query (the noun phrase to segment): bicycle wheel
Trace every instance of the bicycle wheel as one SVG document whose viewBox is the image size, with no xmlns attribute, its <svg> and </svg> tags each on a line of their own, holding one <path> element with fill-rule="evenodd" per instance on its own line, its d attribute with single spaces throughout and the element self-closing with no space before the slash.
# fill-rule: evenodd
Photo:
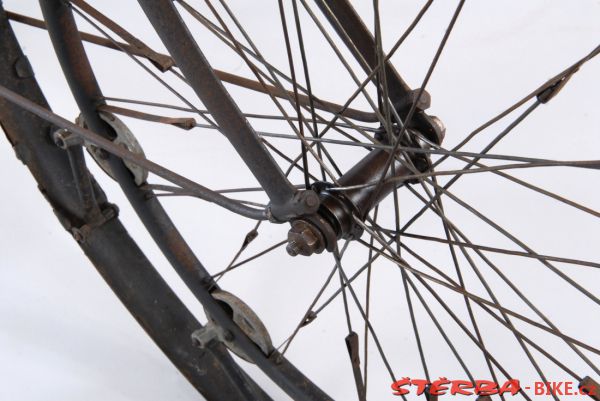
<svg viewBox="0 0 600 401">
<path fill-rule="evenodd" d="M 355 11 L 348 2 L 316 1 L 316 6 L 298 1 L 260 8 L 261 19 L 244 18 L 244 4 L 139 1 L 160 40 L 127 21 L 108 5 L 42 0 L 44 21 L 80 114 L 75 125 L 3 89 L 2 124 L 9 137 L 38 180 L 65 228 L 70 231 L 107 281 L 165 353 L 207 399 L 271 399 L 261 388 L 273 389 L 247 362 L 254 364 L 293 399 L 382 399 L 409 388 L 431 399 L 444 383 L 448 393 L 455 383 L 434 382 L 437 377 L 468 379 L 466 391 L 476 398 L 475 381 L 486 378 L 530 400 L 536 390 L 532 382 L 547 382 L 556 377 L 592 388 L 599 353 L 592 312 L 600 303 L 591 283 L 597 278 L 597 254 L 590 244 L 597 225 L 593 194 L 583 189 L 598 168 L 588 130 L 568 137 L 546 133 L 552 126 L 542 124 L 581 68 L 599 52 L 592 41 L 571 63 L 543 73 L 555 76 L 547 82 L 514 78 L 525 97 L 468 135 L 459 135 L 457 117 L 444 118 L 449 133 L 445 136 L 442 122 L 428 113 L 430 91 L 435 99 L 456 97 L 458 85 L 432 81 L 464 16 L 463 1 L 453 5 L 442 27 L 435 13 L 449 7 L 425 3 L 403 27 L 393 23 L 388 5 L 375 3 Z M 108 175 L 116 180 L 148 232 L 200 305 L 179 301 L 118 223 L 116 212 L 87 171 L 88 166 L 104 186 L 111 186 Z M 422 25 L 440 37 L 422 40 L 439 43 L 415 80 L 422 89 L 412 89 L 404 82 L 413 72 L 401 61 L 396 71 L 390 61 L 397 50 L 420 45 L 414 38 Z M 48 108 L 36 87 L 22 88 L 32 77 L 14 39 L 2 39 L 8 50 L 3 85 Z M 591 334 L 577 331 L 556 292 L 590 316 Z M 534 140 L 514 135 L 526 125 L 547 135 Z M 422 378 L 429 387 L 402 385 L 403 376 Z M 41 22 L 9 12 L 12 19 L 41 27 Z M 265 21 L 276 21 L 278 36 L 263 27 Z M 109 48 L 84 48 L 81 39 Z M 45 133 L 43 143 L 35 142 L 30 133 Z M 183 128 L 200 138 L 181 138 Z M 78 35 L 78 25 L 96 32 Z M 524 387 L 515 390 L 512 379 L 520 379 Z M 258 221 L 240 223 L 240 216 Z M 553 250 L 559 237 L 561 253 Z M 202 255 L 202 265 L 191 249 Z"/>
</svg>

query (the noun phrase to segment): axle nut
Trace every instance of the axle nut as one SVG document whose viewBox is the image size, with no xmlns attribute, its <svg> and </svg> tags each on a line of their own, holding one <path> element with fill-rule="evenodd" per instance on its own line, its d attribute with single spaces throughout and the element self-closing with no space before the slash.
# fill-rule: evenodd
<svg viewBox="0 0 600 401">
<path fill-rule="evenodd" d="M 321 253 L 325 247 L 325 240 L 319 230 L 311 224 L 303 220 L 296 220 L 291 223 L 291 228 L 288 233 L 288 244 L 286 248 L 287 252 L 292 256 L 302 255 L 309 256 L 315 253 Z"/>
</svg>

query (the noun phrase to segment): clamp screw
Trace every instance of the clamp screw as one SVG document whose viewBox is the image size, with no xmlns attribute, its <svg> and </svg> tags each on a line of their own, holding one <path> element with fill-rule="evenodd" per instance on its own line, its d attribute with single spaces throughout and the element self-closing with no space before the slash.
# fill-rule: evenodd
<svg viewBox="0 0 600 401">
<path fill-rule="evenodd" d="M 64 129 L 59 129 L 53 133 L 53 139 L 55 143 L 58 147 L 62 149 L 66 149 L 72 146 L 77 145 L 83 145 L 83 140 L 78 136 L 63 128 Z"/>
</svg>

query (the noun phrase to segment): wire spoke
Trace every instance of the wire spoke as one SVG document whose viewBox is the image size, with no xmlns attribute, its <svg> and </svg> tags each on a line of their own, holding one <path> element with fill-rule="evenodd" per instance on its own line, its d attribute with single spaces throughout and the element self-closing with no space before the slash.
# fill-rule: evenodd
<svg viewBox="0 0 600 401">
<path fill-rule="evenodd" d="M 359 400 L 366 401 L 368 380 L 369 346 L 374 344 L 392 380 L 397 379 L 370 320 L 373 316 L 372 299 L 376 293 L 372 283 L 374 262 L 381 258 L 391 261 L 400 271 L 412 328 L 425 378 L 430 381 L 430 354 L 422 337 L 425 318 L 432 322 L 454 357 L 471 381 L 475 379 L 458 348 L 432 308 L 436 305 L 423 295 L 429 293 L 480 350 L 492 379 L 498 383 L 498 376 L 512 377 L 492 354 L 496 349 L 482 331 L 481 319 L 489 315 L 512 334 L 532 367 L 543 382 L 548 381 L 533 349 L 578 381 L 581 377 L 535 341 L 535 337 L 517 329 L 521 322 L 561 339 L 596 373 L 600 372 L 584 351 L 600 355 L 599 349 L 562 332 L 490 258 L 490 253 L 534 259 L 599 306 L 600 299 L 553 263 L 600 268 L 600 263 L 552 255 L 539 254 L 498 223 L 449 190 L 462 175 L 490 173 L 597 217 L 600 212 L 511 175 L 507 171 L 535 168 L 564 167 L 600 170 L 600 160 L 556 160 L 488 153 L 542 104 L 548 103 L 584 64 L 600 53 L 600 46 L 470 133 L 450 150 L 432 143 L 408 127 L 423 112 L 417 107 L 444 50 L 465 2 L 459 0 L 412 103 L 400 114 L 391 99 L 386 68 L 387 63 L 420 21 L 434 0 L 428 0 L 387 54 L 384 50 L 378 0 L 373 0 L 375 61 L 368 63 L 353 44 L 356 61 L 365 68 L 366 79 L 359 78 L 335 42 L 305 0 L 290 1 L 293 16 L 286 16 L 285 1 L 278 1 L 289 70 L 285 74 L 263 56 L 225 0 L 218 0 L 216 9 L 211 0 L 204 0 L 212 15 L 209 19 L 185 0 L 175 0 L 177 4 L 240 57 L 253 74 L 253 79 L 215 70 L 222 81 L 267 95 L 280 114 L 243 113 L 245 117 L 285 126 L 280 132 L 256 131 L 263 145 L 284 161 L 286 176 L 300 172 L 305 180 L 297 189 L 310 189 L 311 182 L 332 180 L 331 192 L 353 191 L 368 188 L 376 195 L 385 184 L 398 183 L 392 191 L 394 211 L 394 229 L 379 226 L 380 211 L 378 205 L 362 219 L 352 215 L 353 219 L 371 238 L 355 240 L 369 251 L 367 261 L 349 278 L 341 264 L 350 241 L 333 251 L 334 265 L 291 335 L 277 348 L 282 358 L 302 328 L 308 325 L 341 294 L 348 333 L 346 338 Z M 82 0 L 68 0 L 74 12 L 95 28 L 102 36 L 80 32 L 83 40 L 123 52 L 184 104 L 180 105 L 105 96 L 105 101 L 166 109 L 152 113 L 111 104 L 99 106 L 98 110 L 141 120 L 170 125 L 188 130 L 194 128 L 221 130 L 207 111 L 198 108 L 179 91 L 149 67 L 149 62 L 167 76 L 187 83 L 171 57 L 157 52 L 115 22 Z M 262 187 L 246 187 L 211 190 L 148 160 L 107 148 L 110 153 L 143 167 L 170 181 L 173 185 L 144 183 L 141 190 L 158 191 L 157 197 L 191 196 L 216 203 L 244 216 L 259 220 L 245 236 L 241 244 L 212 277 L 214 285 L 228 273 L 274 251 L 288 242 L 282 240 L 248 256 L 248 246 L 257 237 L 261 221 L 268 218 L 268 205 L 249 200 L 227 198 L 221 194 L 238 193 L 265 193 Z M 300 12 L 310 18 L 357 87 L 343 105 L 322 100 L 313 93 L 309 63 Z M 333 145 L 390 151 L 382 175 L 373 181 L 350 186 L 340 186 L 338 180 L 346 166 L 332 156 Z M 445 213 L 444 198 L 456 203 L 516 245 L 516 250 L 473 243 Z M 448 246 L 454 271 L 436 266 L 406 244 L 403 237 Z M 478 153 L 461 150 L 479 134 L 521 108 L 525 108 Z M 429 210 L 441 220 L 445 235 L 437 237 L 406 231 Z M 398 187 L 403 183 L 424 205 L 414 214 L 402 219 Z M 497 278 L 510 287 L 512 297 L 526 304 L 525 313 L 503 305 L 490 284 Z M 468 317 L 461 319 L 432 282 L 463 297 Z M 351 316 L 354 311 L 348 296 L 352 299 L 363 320 L 360 325 L 364 338 L 363 364 L 361 368 L 357 341 Z M 279 148 L 275 139 L 299 141 L 300 154 L 293 159 Z M 364 273 L 366 277 L 364 308 L 353 288 L 352 282 Z M 474 294 L 474 285 L 467 289 L 464 279 L 472 270 L 485 291 L 483 295 Z M 10 19 L 45 29 L 44 21 L 8 12 Z M 363 111 L 349 107 L 361 94 L 374 111 Z M 404 138 L 411 135 L 424 139 L 428 147 L 405 146 Z M 340 283 L 326 300 L 322 299 L 335 274 Z M 417 169 L 414 155 L 429 159 L 429 169 Z M 458 160 L 460 168 L 438 169 L 441 164 L 451 158 Z M 411 173 L 396 177 L 397 160 Z M 422 269 L 415 268 L 404 259 L 405 251 L 414 258 Z M 422 316 L 415 311 L 415 296 L 418 301 L 427 314 Z M 383 128 L 389 137 L 387 141 L 377 141 Z M 423 189 L 425 196 L 411 186 L 416 180 Z M 310 155 L 319 166 L 320 174 L 314 171 Z M 324 137 L 329 132 L 340 134 L 343 138 Z M 302 72 L 294 59 L 294 50 L 302 65 Z M 367 88 L 372 82 L 377 92 L 377 100 L 372 90 Z M 187 116 L 183 112 L 198 115 L 202 120 Z M 438 184 L 437 176 L 450 178 Z M 500 161 L 488 166 L 486 160 Z M 299 150 L 293 143 L 293 156 Z M 393 133 L 397 124 L 400 133 Z M 531 399 L 521 390 L 524 399 Z"/>
<path fill-rule="evenodd" d="M 484 350 L 482 353 L 493 381 L 498 383 L 498 379 L 492 363 L 488 356 L 489 352 L 488 352 L 480 330 L 470 301 L 468 297 L 464 296 L 463 297 L 470 321 L 478 341 Z M 451 254 L 453 265 L 454 265 L 459 285 L 466 290 L 461 268 L 456 253 L 454 245 L 448 242 L 448 247 Z M 449 242 L 450 238 L 450 228 L 448 225 L 441 197 L 436 203 L 439 213 L 446 238 Z M 501 400 L 505 400 L 504 395 L 500 394 Z M 434 181 L 437 185 L 436 179 L 433 178 Z M 464 253 L 464 248 L 460 250 Z M 487 292 L 490 296 L 493 294 Z"/>
<path fill-rule="evenodd" d="M 514 326 L 509 327 L 505 320 L 499 317 L 490 309 L 486 306 L 480 303 L 476 303 L 479 306 L 490 315 L 508 328 L 530 345 L 540 352 L 558 366 L 577 380 L 580 380 L 580 377 L 551 355 L 533 342 L 533 341 L 514 328 Z M 407 246 L 403 245 L 404 249 L 419 260 L 425 264 L 429 263 L 423 257 L 419 255 L 413 250 Z"/>
<path fill-rule="evenodd" d="M 589 169 L 600 169 L 600 160 L 561 161 L 547 160 L 549 161 L 542 161 L 526 163 L 508 164 L 483 167 L 476 169 L 463 170 L 463 169 L 443 171 L 431 171 L 423 173 L 410 174 L 397 177 L 392 177 L 383 181 L 384 184 L 394 182 L 442 176 L 455 176 L 460 175 L 516 169 L 521 169 L 545 167 L 569 167 Z M 349 186 L 340 186 L 333 188 L 333 191 L 344 191 L 360 189 L 371 187 L 377 187 L 380 181 L 372 181 L 364 184 Z M 437 200 L 440 195 L 429 201 L 431 203 Z"/>
<path fill-rule="evenodd" d="M 316 304 L 322 295 L 332 279 L 336 271 L 338 270 L 337 263 L 334 263 L 333 268 L 322 286 L 315 297 L 314 297 L 302 318 L 292 333 L 278 348 L 279 349 L 284 346 L 283 350 L 281 351 L 281 355 L 284 355 L 293 340 L 301 328 L 312 322 L 316 317 L 317 315 L 313 312 L 313 308 Z M 343 246 L 339 253 L 340 257 L 344 254 L 349 244 L 349 241 L 346 241 Z"/>
<path fill-rule="evenodd" d="M 305 138 L 303 127 L 303 117 L 298 97 L 298 87 L 293 58 L 287 25 L 283 1 L 279 0 L 280 19 L 283 30 L 291 78 L 293 82 L 293 89 L 295 106 L 298 119 L 298 138 Z M 303 140 L 301 146 L 301 150 L 304 173 L 305 185 L 307 189 L 310 188 L 310 184 L 308 168 L 307 153 L 307 146 Z M 325 173 L 323 167 L 320 167 L 324 177 Z M 309 98 L 311 95 L 309 91 Z"/>
<path fill-rule="evenodd" d="M 473 207 L 456 196 L 443 187 L 433 185 L 445 194 L 448 197 L 476 216 L 490 226 L 528 253 L 537 256 L 537 253 L 513 235 Z M 600 305 L 600 300 L 590 292 L 584 288 L 545 259 L 535 257 L 549 269 L 584 295 L 597 304 Z"/>
<path fill-rule="evenodd" d="M 453 29 L 464 4 L 464 0 L 460 0 L 442 39 L 437 49 L 433 59 L 426 73 L 422 83 L 417 93 L 415 101 L 412 104 L 403 123 L 399 133 L 396 138 L 394 148 L 389 156 L 379 182 L 375 187 L 375 194 L 379 191 L 390 167 L 393 163 L 398 148 L 401 144 L 400 140 L 407 131 L 406 131 L 416 110 L 417 105 L 422 96 L 435 68 L 445 46 Z"/>
<path fill-rule="evenodd" d="M 341 276 L 342 281 L 341 286 L 342 293 L 344 294 L 344 290 L 346 287 L 349 291 L 353 299 L 355 304 L 361 315 L 365 323 L 368 327 L 374 342 L 381 358 L 389 373 L 391 378 L 394 382 L 396 381 L 394 373 L 392 368 L 389 362 L 386 357 L 381 344 L 375 331 L 371 323 L 367 318 L 364 310 L 361 305 L 359 300 L 352 286 L 349 282 L 347 277 L 339 261 L 339 253 L 336 257 L 336 264 L 338 268 L 338 271 Z"/>
<path fill-rule="evenodd" d="M 245 236 L 240 247 L 227 266 L 225 270 L 218 277 L 214 277 L 213 285 L 216 285 L 220 279 L 222 279 L 224 275 L 228 272 L 241 255 L 251 242 L 255 240 L 259 236 L 258 229 L 261 224 L 260 220 Z"/>
<path fill-rule="evenodd" d="M 477 249 L 483 251 L 517 256 L 565 263 L 600 268 L 600 263 L 561 257 L 538 254 L 531 254 L 524 252 L 476 244 L 471 244 L 464 242 L 451 240 L 419 234 L 403 232 L 401 235 L 406 238 L 411 238 L 428 241 L 454 245 L 468 248 Z M 385 231 L 391 235 L 395 235 L 399 233 L 394 230 L 390 230 L 379 227 L 378 230 Z"/>
<path fill-rule="evenodd" d="M 366 86 L 378 73 L 380 69 L 384 68 L 385 64 L 384 63 L 388 61 L 409 35 L 420 21 L 434 0 L 428 0 L 421 9 L 415 18 L 407 28 L 388 53 L 383 63 L 378 64 L 369 74 L 367 78 L 362 82 L 350 97 L 344 104 L 341 109 L 342 111 L 348 109 L 349 106 L 363 90 Z M 332 118 L 321 133 L 322 137 L 330 128 L 334 126 L 338 118 L 338 114 Z M 304 0 L 301 0 L 307 11 L 311 14 Z"/>
<path fill-rule="evenodd" d="M 497 305 L 494 303 L 479 296 L 469 292 L 462 288 L 456 283 L 452 281 L 450 283 L 414 268 L 408 264 L 400 257 L 396 253 L 385 240 L 381 239 L 374 231 L 357 218 L 355 218 L 355 222 L 371 235 L 375 236 L 376 240 L 387 249 L 390 254 L 389 259 L 393 261 L 397 266 L 410 272 L 422 279 L 433 282 L 460 294 L 465 295 L 473 300 L 503 312 L 518 319 L 542 330 L 561 338 L 566 341 L 579 346 L 599 355 L 600 355 L 600 350 L 564 334 L 560 331 L 549 328 L 519 313 L 502 306 Z M 365 244 L 362 240 L 360 243 Z M 391 242 L 395 241 L 392 238 Z M 384 252 L 382 255 L 386 256 Z"/>
<path fill-rule="evenodd" d="M 306 2 L 305 0 L 301 0 L 304 8 L 321 33 L 344 67 L 356 85 L 360 85 L 360 81 L 332 39 Z M 363 87 L 360 91 L 369 104 L 377 117 L 379 122 L 383 122 L 383 117 L 378 109 L 378 108 L 364 88 Z M 329 128 L 325 127 L 324 132 Z"/>
<path fill-rule="evenodd" d="M 371 289 L 372 267 L 373 253 L 372 249 L 369 248 L 367 262 L 367 272 L 365 296 L 365 314 L 367 319 L 369 320 L 371 299 Z M 367 324 L 365 323 L 363 332 L 364 338 L 363 349 L 364 347 L 363 356 L 364 364 L 363 371 L 364 391 L 366 396 L 368 388 L 368 356 L 369 332 Z M 378 215 L 379 207 L 376 205 L 373 212 L 373 220 L 376 225 Z M 373 246 L 374 239 L 371 237 L 369 244 Z"/>
<path fill-rule="evenodd" d="M 138 65 L 185 104 L 196 113 L 198 114 L 211 126 L 219 129 L 216 123 L 211 120 L 206 114 L 197 108 L 184 96 L 178 91 L 170 85 L 147 66 L 139 60 L 131 53 L 129 52 L 127 48 L 120 48 L 124 52 Z M 116 46 L 119 47 L 119 43 L 114 40 L 108 33 L 81 11 L 75 7 L 73 7 L 73 11 L 91 25 Z"/>
<path fill-rule="evenodd" d="M 287 238 L 286 240 L 280 241 L 253 255 L 239 262 L 234 264 L 230 264 L 228 267 L 211 276 L 215 279 L 218 279 L 225 274 L 254 260 L 278 248 L 287 243 Z"/>
<path fill-rule="evenodd" d="M 303 68 L 306 85 L 309 98 L 309 104 L 311 116 L 313 124 L 313 129 L 312 131 L 313 137 L 318 138 L 319 134 L 313 94 L 308 65 L 304 42 L 297 4 L 297 0 L 293 0 L 292 4 L 294 13 L 295 24 L 297 33 L 298 42 L 300 50 Z M 317 144 L 317 154 L 321 157 L 324 149 L 321 144 Z M 321 177 L 324 182 L 326 179 L 325 171 L 321 168 Z"/>
<path fill-rule="evenodd" d="M 214 15 L 219 21 L 222 28 L 226 33 L 227 36 L 233 41 L 238 53 L 244 61 L 267 92 L 266 88 L 266 84 L 258 69 L 254 63 L 252 63 L 240 46 L 238 42 L 233 39 L 234 37 L 229 29 L 212 5 L 211 0 L 205 0 L 205 2 L 209 7 Z M 294 132 L 302 142 L 304 146 L 311 154 L 321 167 L 328 175 L 334 183 L 337 183 L 337 178 L 329 169 L 324 162 L 308 144 L 303 135 L 296 127 L 294 123 L 288 119 L 288 123 Z M 287 114 L 285 110 L 278 100 L 271 93 L 267 93 L 282 115 L 287 116 Z M 234 19 L 238 28 L 243 32 L 243 30 L 237 21 L 237 19 Z M 244 36 L 249 43 L 252 43 L 246 35 Z M 289 103 L 294 104 L 292 98 L 289 98 Z M 311 130 L 310 125 L 306 125 L 309 130 Z M 274 74 L 272 76 L 277 82 L 277 80 Z M 329 155 L 326 152 L 325 154 L 331 159 Z M 231 13 L 228 14 L 233 18 L 234 18 Z M 292 82 L 297 82 L 294 78 Z M 300 114 L 298 119 L 302 119 Z"/>
<path fill-rule="evenodd" d="M 509 317 L 503 312 L 501 312 L 502 318 L 506 322 L 507 326 L 513 333 L 521 348 L 540 377 L 543 382 L 547 382 L 546 377 L 540 367 L 521 337 L 516 334 L 514 327 Z M 463 247 L 459 247 L 463 255 L 472 269 L 477 275 L 480 282 L 481 282 L 490 298 L 496 305 L 500 306 L 498 299 L 468 253 Z M 450 236 L 456 239 L 456 233 L 454 229 L 454 224 L 450 225 L 450 221 L 445 214 L 441 198 L 437 203 L 438 213 L 442 221 L 447 239 L 450 240 Z M 468 299 L 465 295 L 464 299 L 468 308 L 470 317 L 475 330 L 478 335 L 478 339 L 485 348 Z M 449 245 L 453 258 L 461 287 L 466 289 L 462 276 L 459 265 L 454 252 L 454 246 Z M 488 357 L 486 358 L 490 372 L 496 381 L 495 375 Z M 547 322 L 551 328 L 555 328 L 551 323 Z M 558 401 L 556 395 L 552 396 Z"/>
<path fill-rule="evenodd" d="M 503 367 L 473 335 L 452 311 L 447 304 L 427 283 L 422 276 L 413 272 L 413 274 L 421 283 L 437 300 L 459 326 L 482 351 L 486 356 L 506 377 L 511 377 Z M 415 291 L 415 293 L 419 293 L 411 279 L 407 278 L 408 282 Z M 525 393 L 521 389 L 521 394 L 524 398 L 529 399 Z M 423 304 L 426 305 L 426 304 L 423 299 Z M 365 242 L 361 242 L 364 246 Z M 394 241 L 393 238 L 390 243 Z"/>
<path fill-rule="evenodd" d="M 501 278 L 521 300 L 553 330 L 558 331 L 557 327 L 535 306 L 501 270 L 477 249 L 473 249 L 478 256 Z M 455 241 L 458 241 L 458 235 L 467 243 L 471 243 L 464 233 L 461 232 L 444 214 L 437 210 L 432 209 L 448 226 L 450 232 Z M 489 286 L 465 249 L 465 248 L 458 246 L 483 285 L 491 296 L 492 292 Z M 567 342 L 567 345 L 596 372 L 600 375 L 600 370 L 582 353 L 574 345 Z M 507 323 L 512 325 L 503 311 L 501 312 Z M 426 200 L 414 192 L 423 202 Z M 491 298 L 496 302 L 495 297 Z M 532 361 L 535 367 L 537 365 Z M 529 354 L 527 350 L 524 351 Z M 537 368 L 538 372 L 541 371 Z"/>
<path fill-rule="evenodd" d="M 558 84 L 563 85 L 569 79 L 586 63 L 595 57 L 600 53 L 600 44 L 585 56 L 555 76 L 547 81 L 515 103 L 474 130 L 464 139 L 451 150 L 456 151 L 463 147 L 482 131 L 499 121 L 535 97 L 554 87 Z M 440 164 L 443 160 L 438 161 Z"/>
</svg>

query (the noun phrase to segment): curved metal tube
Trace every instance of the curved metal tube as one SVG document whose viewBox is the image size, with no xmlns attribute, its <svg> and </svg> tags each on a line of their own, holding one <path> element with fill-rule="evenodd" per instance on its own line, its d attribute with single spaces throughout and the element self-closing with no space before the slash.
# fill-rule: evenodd
<svg viewBox="0 0 600 401">
<path fill-rule="evenodd" d="M 199 198 L 218 205 L 235 213 L 256 220 L 267 220 L 267 210 L 250 207 L 224 196 L 174 172 L 120 146 L 87 129 L 82 128 L 17 94 L 4 87 L 0 86 L 0 96 L 16 104 L 41 118 L 54 124 L 59 127 L 64 128 L 88 142 L 100 148 L 121 159 L 134 163 L 163 178 L 191 192 Z"/>
<path fill-rule="evenodd" d="M 290 182 L 261 141 L 259 137 L 246 119 L 217 76 L 188 29 L 175 7 L 172 1 L 139 0 L 140 5 L 164 44 L 180 69 L 191 87 L 210 113 L 222 132 L 233 146 L 267 194 L 271 201 L 273 214 L 277 215 L 277 209 L 284 207 L 292 202 L 297 190 Z"/>
<path fill-rule="evenodd" d="M 100 221 L 88 215 L 80 198 L 68 154 L 50 141 L 49 134 L 57 127 L 0 97 L 0 124 L 18 156 L 26 165 L 63 226 L 73 234 L 80 232 L 78 244 L 106 282 L 148 335 L 197 390 L 209 400 L 264 401 L 271 400 L 260 388 L 237 367 L 222 345 L 216 344 L 207 352 L 197 349 L 190 340 L 189 333 L 202 326 L 171 289 L 127 232 L 101 189 L 90 176 L 98 205 L 104 212 L 104 219 Z M 6 18 L 0 2 L 0 84 L 18 92 L 45 108 L 49 107 Z"/>
<path fill-rule="evenodd" d="M 209 289 L 219 288 L 184 240 L 152 192 L 135 186 L 132 176 L 119 159 L 113 156 L 115 167 L 111 169 L 116 172 L 121 165 L 118 181 L 134 209 L 161 250 L 191 291 L 221 328 L 230 332 L 238 346 L 277 384 L 296 400 L 332 400 L 328 396 L 276 351 L 267 356 L 255 345 L 231 319 L 227 312 L 212 296 Z M 73 93 L 82 111 L 89 110 L 90 114 L 84 116 L 92 131 L 110 138 L 110 132 L 97 116 L 96 107 L 103 103 L 101 95 L 83 48 L 72 14 L 61 0 L 41 0 L 50 35 Z M 230 367 L 233 375 L 237 375 L 236 387 L 245 387 L 249 391 L 253 383 L 238 366 L 233 363 Z M 162 2 L 151 1 L 148 7 L 153 8 L 154 3 L 174 7 L 170 1 Z M 268 399 L 259 395 L 256 400 Z M 95 127 L 94 121 L 100 121 Z"/>
</svg>

